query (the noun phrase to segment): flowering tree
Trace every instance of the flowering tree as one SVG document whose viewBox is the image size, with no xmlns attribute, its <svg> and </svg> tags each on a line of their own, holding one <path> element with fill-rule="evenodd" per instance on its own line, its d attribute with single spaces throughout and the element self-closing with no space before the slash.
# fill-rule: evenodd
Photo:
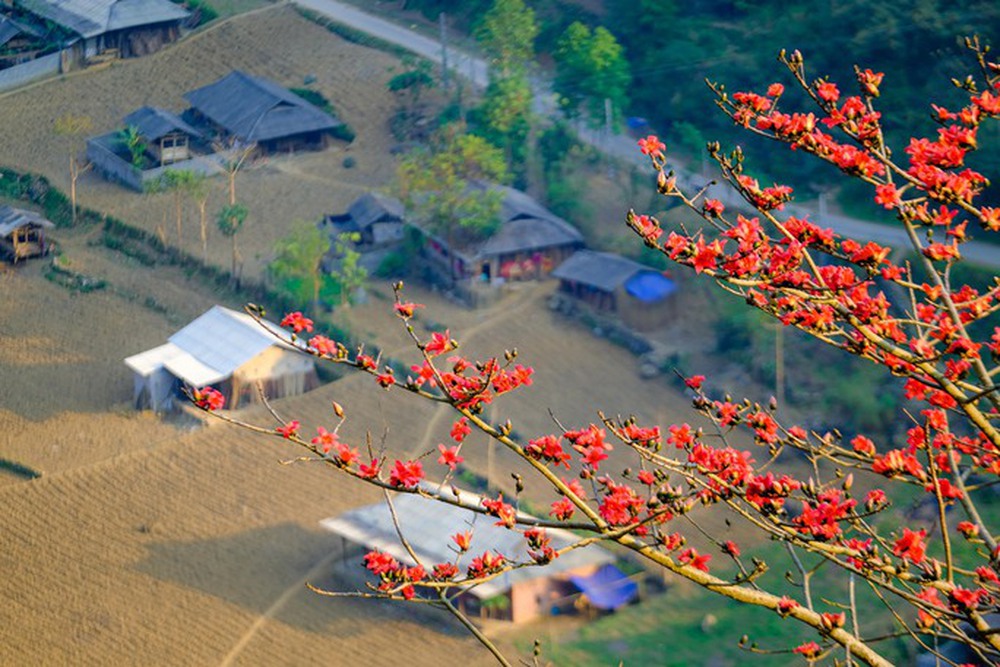
<svg viewBox="0 0 1000 667">
<path fill-rule="evenodd" d="M 845 439 L 838 431 L 816 432 L 778 419 L 775 405 L 709 394 L 701 375 L 685 378 L 705 426 L 640 424 L 633 418 L 608 418 L 524 439 L 515 436 L 511 420 L 487 420 L 484 407 L 532 382 L 533 370 L 518 363 L 516 352 L 482 361 L 464 358 L 447 330 L 422 338 L 412 324 L 416 307 L 396 288 L 395 310 L 420 357 L 411 374 L 401 378 L 379 359 L 312 332 L 313 323 L 299 312 L 284 317 L 290 341 L 307 354 L 369 374 L 378 386 L 449 406 L 456 412 L 449 445 L 416 460 L 397 459 L 388 451 L 361 450 L 337 435 L 345 413 L 335 404 L 340 422 L 310 437 L 295 420 L 246 428 L 291 441 L 341 473 L 397 493 L 416 494 L 493 517 L 501 526 L 521 532 L 529 548 L 527 562 L 488 552 L 464 561 L 469 537 L 455 528 L 456 559 L 441 563 L 403 562 L 375 550 L 363 559 L 374 580 L 368 595 L 429 602 L 453 611 L 507 665 L 500 653 L 452 604 L 455 594 L 517 568 L 543 566 L 567 551 L 598 541 L 615 542 L 647 561 L 711 591 L 812 629 L 814 639 L 788 650 L 811 662 L 844 657 L 873 665 L 889 664 L 855 600 L 855 581 L 871 591 L 894 621 L 894 632 L 934 654 L 941 639 L 958 640 L 983 664 L 1000 660 L 1000 636 L 988 618 L 1000 601 L 1000 549 L 981 497 L 1000 479 L 1000 434 L 998 430 L 1000 326 L 995 326 L 1000 280 L 981 290 L 957 280 L 953 272 L 973 226 L 1000 232 L 1000 209 L 976 203 L 988 180 L 964 164 L 982 124 L 1000 117 L 1000 65 L 988 60 L 989 49 L 970 39 L 980 72 L 958 83 L 969 102 L 957 111 L 933 106 L 937 137 L 912 139 L 898 157 L 885 142 L 877 102 L 884 75 L 857 68 L 857 94 L 849 95 L 829 79 L 809 79 L 799 52 L 781 55 L 782 62 L 815 107 L 809 112 L 782 108 L 783 86 L 775 82 L 762 94 L 716 90 L 718 104 L 738 125 L 836 166 L 847 176 L 864 182 L 909 238 L 915 259 L 899 264 L 890 261 L 890 248 L 849 238 L 782 211 L 793 191 L 784 185 L 762 186 L 747 173 L 743 154 L 709 146 L 725 180 L 747 203 L 745 212 L 732 212 L 702 191 L 684 192 L 666 166 L 665 144 L 652 135 L 638 144 L 650 159 L 661 195 L 677 199 L 701 217 L 700 229 L 665 232 L 651 216 L 628 212 L 627 223 L 644 242 L 783 323 L 901 377 L 910 406 L 899 418 L 907 423 L 906 442 L 876 442 L 863 435 Z M 766 562 L 749 546 L 716 539 L 717 555 L 686 544 L 684 521 L 698 505 L 723 508 L 762 535 L 787 547 L 796 564 L 809 559 L 842 573 L 850 585 L 842 600 L 816 599 L 803 565 L 795 597 L 765 584 Z M 552 493 L 548 517 L 533 518 L 516 511 L 516 498 L 495 497 L 479 501 L 450 483 L 467 437 L 475 428 L 517 455 Z M 922 495 L 934 506 L 934 519 L 923 526 L 901 524 L 892 501 Z M 545 529 L 567 527 L 584 536 L 568 547 L 553 549 Z M 778 457 L 791 450 L 808 462 L 809 473 L 797 476 L 783 470 Z M 627 470 L 609 469 L 611 448 L 625 448 L 635 460 Z M 219 393 L 207 388 L 191 395 L 206 410 L 220 407 Z M 720 554 L 735 564 L 723 577 L 710 561 Z M 743 431 L 757 446 L 744 452 L 734 442 Z M 421 484 L 427 476 L 444 480 L 440 486 Z"/>
</svg>

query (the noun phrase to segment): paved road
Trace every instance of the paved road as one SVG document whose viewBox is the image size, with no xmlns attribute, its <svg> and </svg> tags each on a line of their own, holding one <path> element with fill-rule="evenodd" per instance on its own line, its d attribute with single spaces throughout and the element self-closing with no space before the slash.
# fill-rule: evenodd
<svg viewBox="0 0 1000 667">
<path fill-rule="evenodd" d="M 400 46 L 438 64 L 442 63 L 442 50 L 440 42 L 426 37 L 373 14 L 336 0 L 293 0 L 301 6 L 326 15 L 337 21 Z M 789 212 L 799 216 L 807 215 L 815 224 L 832 228 L 841 235 L 858 239 L 866 239 L 900 248 L 910 248 L 904 229 L 826 212 L 820 213 L 806 206 L 798 205 L 789 208 Z M 634 140 L 623 135 L 608 136 L 603 132 L 580 125 L 576 128 L 582 139 L 608 154 L 623 160 L 645 166 L 649 163 L 639 153 Z M 488 81 L 488 68 L 486 62 L 481 59 L 449 47 L 448 54 L 449 67 L 479 87 L 485 87 Z M 971 242 L 962 246 L 963 256 L 970 262 L 994 269 L 1000 269 L 1000 246 Z M 536 112 L 548 115 L 556 113 L 550 86 L 542 80 L 534 80 Z M 743 203 L 731 188 L 719 186 L 710 194 L 730 206 Z M 704 184 L 704 177 L 678 171 L 679 186 L 687 188 Z"/>
</svg>

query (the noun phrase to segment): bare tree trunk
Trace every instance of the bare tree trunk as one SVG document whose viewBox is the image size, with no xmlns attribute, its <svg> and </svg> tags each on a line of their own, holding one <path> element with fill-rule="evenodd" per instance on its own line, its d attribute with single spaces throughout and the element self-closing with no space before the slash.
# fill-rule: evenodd
<svg viewBox="0 0 1000 667">
<path fill-rule="evenodd" d="M 182 245 L 182 202 L 181 193 L 178 189 L 174 194 L 175 212 L 175 217 L 178 245 L 179 250 Z"/>
<path fill-rule="evenodd" d="M 77 210 L 76 187 L 78 173 L 78 169 L 75 156 L 71 152 L 70 157 L 70 167 L 71 185 L 70 189 L 71 209 L 71 220 L 73 225 L 75 225 L 77 218 Z"/>
<path fill-rule="evenodd" d="M 200 221 L 200 232 L 203 255 L 203 262 L 207 264 L 207 215 L 206 211 L 207 203 L 207 199 L 203 199 L 198 202 Z"/>
</svg>

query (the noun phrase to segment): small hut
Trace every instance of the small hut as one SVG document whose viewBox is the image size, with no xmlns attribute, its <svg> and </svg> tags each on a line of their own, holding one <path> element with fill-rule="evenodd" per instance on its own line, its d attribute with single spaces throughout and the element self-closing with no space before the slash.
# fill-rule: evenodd
<svg viewBox="0 0 1000 667">
<path fill-rule="evenodd" d="M 398 199 L 375 191 L 364 194 L 355 200 L 344 214 L 326 216 L 324 223 L 333 241 L 340 233 L 359 233 L 360 239 L 357 245 L 365 249 L 373 249 L 401 241 L 404 235 L 404 206 Z"/>
<path fill-rule="evenodd" d="M 560 291 L 600 313 L 613 314 L 629 327 L 639 331 L 648 331 L 668 324 L 673 316 L 673 296 L 677 290 L 676 283 L 660 272 L 621 256 L 610 253 L 582 250 L 576 253 L 554 271 L 552 275 L 560 280 Z"/>
<path fill-rule="evenodd" d="M 15 263 L 27 258 L 47 255 L 51 245 L 45 240 L 45 230 L 54 227 L 53 223 L 36 213 L 4 204 L 0 209 L 0 254 L 8 257 Z"/>
<path fill-rule="evenodd" d="M 475 587 L 459 597 L 457 605 L 469 615 L 521 623 L 563 607 L 582 592 L 603 609 L 615 609 L 634 599 L 637 593 L 636 586 L 614 567 L 615 556 L 601 547 L 591 545 L 566 552 L 545 566 L 516 569 Z M 523 534 L 499 526 L 489 517 L 477 517 L 470 510 L 433 501 L 416 495 L 400 494 L 393 499 L 393 506 L 408 542 L 422 562 L 428 565 L 456 560 L 449 536 L 457 527 L 472 526 L 471 558 L 489 550 L 518 562 L 531 561 Z M 354 509 L 321 522 L 322 527 L 343 538 L 345 556 L 352 548 L 384 551 L 400 561 L 413 565 L 410 555 L 399 542 L 396 526 L 385 502 Z M 580 539 L 567 530 L 547 529 L 552 548 L 562 548 Z M 481 497 L 464 493 L 461 500 L 468 506 L 478 506 Z"/>
<path fill-rule="evenodd" d="M 267 399 L 304 393 L 318 385 L 314 361 L 274 335 L 284 335 L 281 329 L 272 323 L 265 322 L 263 326 L 247 315 L 217 305 L 170 337 L 166 344 L 126 358 L 125 363 L 134 373 L 134 404 L 139 409 L 152 409 L 157 412 L 170 411 L 184 388 L 200 389 L 210 385 L 222 392 L 226 400 L 226 407 L 233 409 L 258 400 L 257 384 L 261 385 Z"/>
<path fill-rule="evenodd" d="M 202 134 L 175 114 L 157 107 L 145 106 L 125 116 L 123 124 L 127 127 L 134 127 L 146 145 L 146 150 L 156 161 L 156 166 L 163 166 L 191 158 L 190 144 L 192 140 L 200 139 Z"/>
</svg>

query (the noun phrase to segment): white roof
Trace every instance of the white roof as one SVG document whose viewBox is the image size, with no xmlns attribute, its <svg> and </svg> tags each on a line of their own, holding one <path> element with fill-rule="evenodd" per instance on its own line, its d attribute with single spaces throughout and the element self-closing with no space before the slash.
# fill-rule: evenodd
<svg viewBox="0 0 1000 667">
<path fill-rule="evenodd" d="M 472 532 L 471 547 L 458 564 L 460 571 L 467 567 L 472 558 L 480 556 L 485 551 L 495 551 L 517 562 L 529 561 L 527 544 L 521 533 L 496 525 L 496 517 L 475 514 L 469 510 L 431 500 L 412 494 L 399 494 L 392 500 L 403 534 L 425 566 L 429 568 L 438 563 L 455 561 L 456 555 L 450 535 L 467 530 Z M 351 510 L 320 522 L 324 528 L 355 543 L 385 552 L 402 562 L 411 563 L 412 559 L 400 543 L 387 504 L 382 502 Z M 552 575 L 589 565 L 601 565 L 614 562 L 615 556 L 595 544 L 567 552 L 544 567 L 532 567 L 516 569 L 475 587 L 469 592 L 481 599 L 488 599 L 511 589 L 515 583 Z M 549 528 L 546 532 L 554 549 L 562 548 L 580 539 L 568 531 Z M 482 497 L 464 492 L 460 498 L 465 505 L 477 505 Z"/>
<path fill-rule="evenodd" d="M 249 316 L 217 305 L 171 336 L 168 343 L 125 359 L 125 363 L 138 374 L 147 376 L 164 367 L 175 376 L 194 387 L 202 387 L 227 378 L 237 369 L 273 345 L 295 349 L 280 340 Z M 264 321 L 264 325 L 273 332 L 283 334 L 282 330 L 272 323 Z"/>
</svg>

